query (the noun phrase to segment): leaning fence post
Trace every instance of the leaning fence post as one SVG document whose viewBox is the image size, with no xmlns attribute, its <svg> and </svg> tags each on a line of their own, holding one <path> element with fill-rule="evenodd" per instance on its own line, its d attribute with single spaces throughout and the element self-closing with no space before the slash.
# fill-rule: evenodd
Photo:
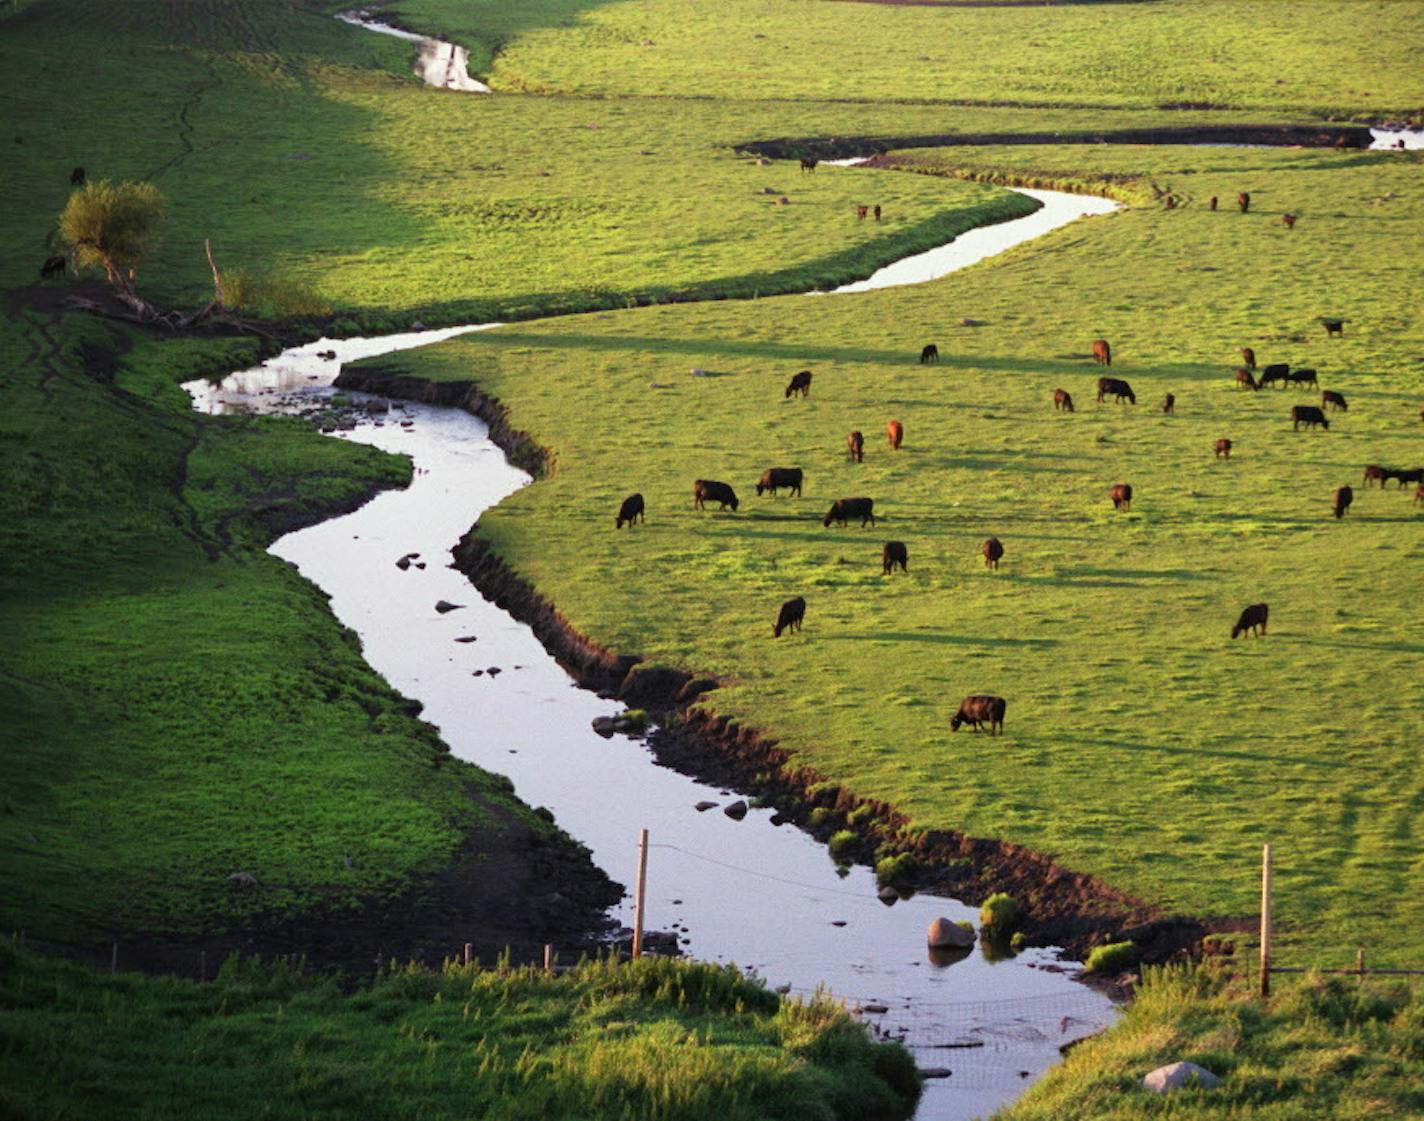
<svg viewBox="0 0 1424 1121">
<path fill-rule="evenodd" d="M 642 953 L 648 834 L 648 829 L 640 829 L 638 849 L 638 859 L 635 895 L 634 926 L 631 947 L 631 957 L 635 959 L 640 957 Z"/>
<path fill-rule="evenodd" d="M 1269 997 L 1270 987 L 1269 975 L 1270 971 L 1271 905 L 1272 880 L 1271 844 L 1266 842 L 1263 846 L 1262 863 L 1260 927 L 1260 966 L 1259 989 L 1261 997 Z"/>
</svg>

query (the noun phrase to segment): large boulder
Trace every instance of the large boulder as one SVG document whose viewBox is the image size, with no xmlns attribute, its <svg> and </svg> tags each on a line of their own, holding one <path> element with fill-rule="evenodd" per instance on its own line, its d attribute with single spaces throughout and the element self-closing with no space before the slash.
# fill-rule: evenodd
<svg viewBox="0 0 1424 1121">
<path fill-rule="evenodd" d="M 1142 1087 L 1149 1092 L 1160 1094 L 1194 1085 L 1204 1089 L 1214 1089 L 1220 1085 L 1220 1078 L 1204 1068 L 1194 1063 L 1184 1060 L 1155 1069 L 1142 1079 Z"/>
<path fill-rule="evenodd" d="M 946 918 L 940 917 L 930 922 L 927 933 L 928 944 L 931 949 L 969 949 L 975 944 L 977 934 L 971 929 L 967 929 Z"/>
</svg>

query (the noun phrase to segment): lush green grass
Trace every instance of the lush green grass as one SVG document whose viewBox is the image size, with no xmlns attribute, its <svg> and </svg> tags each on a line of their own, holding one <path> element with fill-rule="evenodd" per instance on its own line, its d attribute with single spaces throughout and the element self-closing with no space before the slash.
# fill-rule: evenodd
<svg viewBox="0 0 1424 1121">
<path fill-rule="evenodd" d="M 1209 969 L 1150 969 L 1121 1022 L 1107 1035 L 1080 1045 L 1021 1101 L 995 1115 L 1003 1121 L 1139 1121 L 1146 1118 L 1231 1118 L 1235 1121 L 1357 1121 L 1424 1117 L 1424 992 L 1416 982 L 1309 977 L 1277 984 L 1271 999 L 1257 1000 L 1246 983 Z M 1185 1090 L 1161 1098 L 1141 1090 L 1139 1081 L 1152 1069 L 1181 1060 L 1193 1061 L 1224 1079 L 1217 1090 Z"/>
<path fill-rule="evenodd" d="M 912 1061 L 898 1044 L 874 1044 L 841 1005 L 827 1001 L 785 1002 L 732 968 L 652 958 L 628 965 L 592 962 L 556 978 L 531 969 L 491 972 L 469 967 L 392 969 L 356 995 L 342 995 L 332 983 L 299 978 L 278 966 L 230 961 L 213 983 L 94 974 L 0 945 L 0 1112 L 16 1121 L 55 1118 L 350 1118 L 626 1118 L 734 1121 L 904 1117 L 919 1091 Z"/>
<path fill-rule="evenodd" d="M 1363 153 L 1122 149 L 1116 166 L 1166 181 L 1192 204 L 1173 213 L 1146 207 L 1087 221 L 939 283 L 873 294 L 650 309 L 511 327 L 398 357 L 398 367 L 433 379 L 473 380 L 508 404 L 516 421 L 556 452 L 556 473 L 483 517 L 480 531 L 582 631 L 613 649 L 720 675 L 729 683 L 708 702 L 720 713 L 769 732 L 805 766 L 908 813 L 917 829 L 949 828 L 1021 842 L 1161 905 L 1203 916 L 1250 913 L 1260 842 L 1277 843 L 1280 909 L 1293 960 L 1341 960 L 1357 942 L 1390 959 L 1418 959 L 1417 840 L 1422 792 L 1415 748 L 1422 727 L 1408 688 L 1421 648 L 1412 609 L 1420 515 L 1406 492 L 1361 489 L 1362 465 L 1418 460 L 1420 265 L 1410 234 L 1423 210 L 1415 158 Z M 1352 404 L 1327 433 L 1291 432 L 1288 409 L 1315 391 L 1239 393 L 1230 380 L 1242 344 L 1263 360 L 1311 365 Z M 1006 737 L 950 736 L 946 720 L 963 694 L 992 691 L 1009 699 Z M 1100 335 L 1115 343 L 1115 373 L 1136 385 L 1138 406 L 1095 405 L 1089 342 Z M 874 531 L 823 529 L 819 517 L 834 497 L 871 495 L 887 522 Z M 1011 157 L 1074 179 L 1113 153 L 1012 149 Z M 756 499 L 751 483 L 770 464 L 806 469 L 805 499 Z M 689 494 L 695 477 L 729 480 L 745 503 L 740 514 L 693 511 Z M 1273 608 L 1270 638 L 1232 643 L 1227 634 L 1241 607 L 1264 599 Z M 648 527 L 614 535 L 605 523 L 623 494 L 645 493 Z M 777 604 L 798 593 L 810 604 L 802 636 L 771 641 Z M 909 543 L 910 577 L 882 578 L 879 547 L 888 537 Z M 1246 188 L 1256 200 L 1251 214 L 1207 211 L 1201 200 Z M 1344 482 L 1356 485 L 1356 507 L 1342 523 L 1329 516 L 1330 492 Z M 985 572 L 977 544 L 995 533 L 1009 550 L 1000 573 Z M 784 401 L 783 385 L 802 366 L 816 371 L 809 400 Z M 1114 514 L 1106 491 L 1121 480 L 1137 488 L 1131 515 Z M 870 437 L 864 465 L 844 460 L 844 435 L 854 426 Z M 890 416 L 906 424 L 906 449 L 889 454 L 880 432 Z M 1327 341 L 1316 316 L 1344 315 L 1346 336 Z M 1078 413 L 1053 412 L 1053 387 L 1074 393 Z M 938 341 L 940 366 L 915 363 L 926 341 Z M 1211 456 L 1219 436 L 1236 442 L 1229 462 Z M 1177 394 L 1177 417 L 1158 411 L 1165 391 Z M 1302 216 L 1292 232 L 1278 218 L 1287 208 Z M 692 365 L 723 376 L 690 379 Z"/>
<path fill-rule="evenodd" d="M 1247 108 L 1275 112 L 1372 116 L 1421 112 L 1424 83 L 1414 62 L 1424 36 L 1424 15 L 1418 5 L 1377 0 L 1185 0 L 1105 6 L 1093 4 L 1001 8 L 900 6 L 821 0 L 752 0 L 690 7 L 679 0 L 550 0 L 513 6 L 490 0 L 400 0 L 392 6 L 416 26 L 449 32 L 453 39 L 479 46 L 471 65 L 498 89 L 625 96 L 820 99 L 1054 106 Z M 491 67 L 487 44 L 502 46 Z"/>
</svg>

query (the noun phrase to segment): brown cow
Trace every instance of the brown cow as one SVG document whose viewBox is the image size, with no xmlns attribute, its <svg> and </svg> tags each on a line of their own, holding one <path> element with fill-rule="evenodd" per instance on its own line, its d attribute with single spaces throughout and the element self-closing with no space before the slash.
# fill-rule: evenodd
<svg viewBox="0 0 1424 1121">
<path fill-rule="evenodd" d="M 1232 640 L 1248 631 L 1260 635 L 1265 635 L 1267 630 L 1268 605 L 1264 603 L 1250 605 L 1243 610 L 1231 633 Z"/>
<path fill-rule="evenodd" d="M 864 441 L 863 434 L 858 430 L 853 430 L 847 438 L 848 457 L 858 463 L 863 461 L 863 451 Z"/>
<path fill-rule="evenodd" d="M 858 205 L 856 208 L 856 216 L 858 220 L 864 220 L 867 216 L 869 211 L 867 206 L 863 205 Z"/>
<path fill-rule="evenodd" d="M 1424 483 L 1421 483 L 1416 489 L 1414 500 L 1415 504 L 1418 504 L 1424 501 Z"/>
<path fill-rule="evenodd" d="M 1298 405 L 1292 407 L 1291 416 L 1293 423 L 1293 430 L 1298 432 L 1300 424 L 1305 424 L 1308 430 L 1318 425 L 1328 432 L 1329 426 L 1329 421 L 1319 407 Z"/>
<path fill-rule="evenodd" d="M 809 396 L 812 374 L 811 370 L 804 370 L 795 374 L 786 388 L 784 396 L 787 400 L 797 393 L 803 397 Z"/>
<path fill-rule="evenodd" d="M 987 568 L 998 570 L 999 562 L 1005 551 L 1001 542 L 994 536 L 981 543 L 981 553 L 984 557 Z"/>
<path fill-rule="evenodd" d="M 802 468 L 769 468 L 762 475 L 756 485 L 756 492 L 759 497 L 767 490 L 774 498 L 779 488 L 789 488 L 791 496 L 800 497 L 803 478 Z"/>
<path fill-rule="evenodd" d="M 643 496 L 638 492 L 625 498 L 615 519 L 615 528 L 620 530 L 625 521 L 630 527 L 639 519 L 645 521 Z"/>
<path fill-rule="evenodd" d="M 902 571 L 907 573 L 907 562 L 908 558 L 907 547 L 903 542 L 893 541 L 885 543 L 882 554 L 883 575 L 890 575 L 898 563 Z"/>
<path fill-rule="evenodd" d="M 893 450 L 898 450 L 901 448 L 904 432 L 903 425 L 897 420 L 892 419 L 888 422 L 886 427 L 888 442 Z"/>
<path fill-rule="evenodd" d="M 1336 391 L 1326 390 L 1322 392 L 1322 407 L 1327 406 L 1331 406 L 1340 411 L 1348 411 L 1348 404 L 1342 394 Z"/>
<path fill-rule="evenodd" d="M 873 511 L 873 499 L 861 497 L 836 500 L 823 519 L 823 527 L 829 527 L 833 521 L 845 526 L 849 518 L 860 517 L 862 529 L 868 524 L 874 525 L 876 520 Z"/>
<path fill-rule="evenodd" d="M 1229 459 L 1233 444 L 1229 438 L 1221 438 L 1215 441 L 1215 458 L 1222 459 L 1222 458 Z"/>
<path fill-rule="evenodd" d="M 1259 390 L 1260 386 L 1252 375 L 1250 369 L 1243 367 L 1236 369 L 1235 378 L 1235 382 L 1238 387 L 1246 387 L 1252 390 Z"/>
<path fill-rule="evenodd" d="M 732 487 L 723 482 L 699 479 L 694 482 L 694 508 L 705 509 L 705 501 L 716 501 L 720 503 L 720 509 L 725 510 L 729 505 L 735 513 L 740 505 Z"/>
<path fill-rule="evenodd" d="M 1218 209 L 1218 196 L 1211 196 L 1209 200 L 1209 209 L 1214 212 Z"/>
<path fill-rule="evenodd" d="M 1289 213 L 1283 214 L 1283 223 L 1287 229 L 1293 229 L 1296 222 L 1296 215 Z"/>
<path fill-rule="evenodd" d="M 878 222 L 881 220 L 882 214 L 882 208 L 880 204 L 876 204 L 873 209 L 874 220 Z"/>
<path fill-rule="evenodd" d="M 799 632 L 804 618 L 806 604 L 804 598 L 798 596 L 783 603 L 780 609 L 777 621 L 774 625 L 773 632 L 774 638 L 779 638 L 784 629 Z"/>
<path fill-rule="evenodd" d="M 1352 504 L 1353 498 L 1353 490 L 1348 484 L 1335 489 L 1333 503 L 1334 516 L 1339 520 Z"/>
<path fill-rule="evenodd" d="M 1110 491 L 1110 497 L 1115 508 L 1121 511 L 1129 511 L 1133 495 L 1133 490 L 1131 484 L 1114 484 Z"/>
<path fill-rule="evenodd" d="M 1256 369 L 1256 359 L 1253 348 L 1249 347 L 1241 347 L 1240 350 L 1244 364 L 1250 370 Z"/>
<path fill-rule="evenodd" d="M 1327 333 L 1327 337 L 1335 335 L 1343 337 L 1343 319 L 1322 319 L 1322 323 Z"/>
<path fill-rule="evenodd" d="M 1111 347 L 1107 340 L 1101 339 L 1096 339 L 1092 345 L 1092 354 L 1095 362 L 1100 365 L 1111 366 Z"/>
<path fill-rule="evenodd" d="M 1238 205 L 1242 213 L 1248 212 L 1250 204 L 1250 193 L 1243 192 L 1238 195 Z"/>
<path fill-rule="evenodd" d="M 1367 465 L 1364 470 L 1363 481 L 1363 485 L 1367 487 L 1373 482 L 1378 482 L 1382 488 L 1386 477 L 1386 469 L 1378 465 Z"/>
<path fill-rule="evenodd" d="M 988 695 L 972 695 L 964 698 L 957 712 L 950 722 L 951 730 L 956 732 L 963 723 L 970 723 L 977 732 L 983 724 L 988 724 L 991 735 L 995 734 L 995 730 L 1002 732 L 1007 701 L 1000 697 Z"/>
<path fill-rule="evenodd" d="M 1075 411 L 1071 395 L 1065 390 L 1059 388 L 1054 390 L 1054 398 L 1055 410 L 1067 411 L 1071 413 Z"/>
<path fill-rule="evenodd" d="M 1163 404 L 1163 413 L 1169 415 L 1174 415 L 1175 411 L 1175 394 L 1168 392 L 1165 397 Z"/>
</svg>

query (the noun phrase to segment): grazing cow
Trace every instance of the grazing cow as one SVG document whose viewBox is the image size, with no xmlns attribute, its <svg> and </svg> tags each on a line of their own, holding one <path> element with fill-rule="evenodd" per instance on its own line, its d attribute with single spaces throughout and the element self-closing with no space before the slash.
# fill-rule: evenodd
<svg viewBox="0 0 1424 1121">
<path fill-rule="evenodd" d="M 920 356 L 920 364 L 938 363 L 939 359 L 939 352 L 936 344 L 931 343 L 923 346 Z"/>
<path fill-rule="evenodd" d="M 800 168 L 802 173 L 814 172 L 819 161 L 815 158 L 808 158 L 804 157 L 800 159 Z"/>
<path fill-rule="evenodd" d="M 767 490 L 774 497 L 780 488 L 788 488 L 793 496 L 800 497 L 803 478 L 802 468 L 769 468 L 762 475 L 756 485 L 756 492 L 759 497 Z"/>
<path fill-rule="evenodd" d="M 1283 389 L 1290 371 L 1289 364 L 1280 363 L 1265 366 L 1260 375 L 1258 381 L 1259 387 L 1263 388 L 1268 384 L 1274 382 L 1281 382 Z"/>
<path fill-rule="evenodd" d="M 1229 438 L 1221 438 L 1216 440 L 1214 448 L 1215 458 L 1220 459 L 1229 459 L 1233 444 Z"/>
<path fill-rule="evenodd" d="M 864 205 L 858 205 L 856 209 L 857 213 L 856 215 L 858 220 L 864 220 L 868 214 L 868 207 Z"/>
<path fill-rule="evenodd" d="M 1252 375 L 1250 369 L 1245 367 L 1241 367 L 1236 370 L 1235 377 L 1235 382 L 1238 387 L 1245 387 L 1254 390 L 1259 390 L 1260 386 Z"/>
<path fill-rule="evenodd" d="M 66 271 L 67 259 L 59 254 L 46 259 L 40 271 L 41 278 L 46 279 L 53 276 L 62 274 Z"/>
<path fill-rule="evenodd" d="M 1097 399 L 1099 403 L 1103 402 L 1105 395 L 1110 393 L 1114 395 L 1117 403 L 1121 403 L 1125 399 L 1135 405 L 1135 396 L 1128 382 L 1119 379 L 1104 377 L 1099 377 L 1097 384 Z"/>
<path fill-rule="evenodd" d="M 1378 482 L 1381 487 L 1383 487 L 1388 470 L 1378 465 L 1367 465 L 1364 470 L 1363 481 L 1363 485 L 1367 487 L 1373 482 Z"/>
<path fill-rule="evenodd" d="M 1289 213 L 1283 214 L 1283 223 L 1287 229 L 1293 229 L 1296 222 L 1296 215 Z"/>
<path fill-rule="evenodd" d="M 1218 196 L 1211 196 L 1209 200 L 1209 209 L 1214 212 L 1218 209 Z"/>
<path fill-rule="evenodd" d="M 1317 373 L 1315 369 L 1309 368 L 1292 370 L 1287 376 L 1286 381 L 1291 384 L 1306 384 L 1318 387 Z"/>
<path fill-rule="evenodd" d="M 864 441 L 863 434 L 858 430 L 853 430 L 847 438 L 848 457 L 858 463 L 863 462 L 863 451 Z"/>
<path fill-rule="evenodd" d="M 1322 323 L 1327 333 L 1327 337 L 1334 335 L 1343 336 L 1343 319 L 1322 319 Z"/>
<path fill-rule="evenodd" d="M 982 542 L 980 551 L 985 560 L 987 568 L 998 570 L 999 561 L 1004 554 L 1004 548 L 1001 542 L 994 536 Z"/>
<path fill-rule="evenodd" d="M 1248 212 L 1250 204 L 1250 196 L 1248 192 L 1243 192 L 1238 195 L 1238 205 L 1242 213 Z"/>
<path fill-rule="evenodd" d="M 1424 481 L 1424 468 L 1416 468 L 1407 470 L 1397 470 L 1386 472 L 1389 476 L 1398 479 L 1401 490 L 1407 482 L 1418 484 Z"/>
<path fill-rule="evenodd" d="M 809 396 L 812 377 L 812 371 L 804 370 L 795 374 L 785 390 L 785 398 L 790 399 L 794 394 L 799 394 L 803 397 Z"/>
<path fill-rule="evenodd" d="M 873 209 L 874 220 L 878 222 L 881 220 L 882 214 L 882 208 L 880 204 L 876 204 Z"/>
<path fill-rule="evenodd" d="M 873 511 L 873 499 L 861 497 L 836 500 L 823 519 L 823 527 L 829 527 L 834 521 L 845 527 L 849 519 L 855 517 L 861 517 L 861 529 L 867 524 L 874 525 L 876 520 Z"/>
<path fill-rule="evenodd" d="M 1240 350 L 1244 364 L 1250 370 L 1256 369 L 1256 359 L 1253 348 L 1249 347 L 1241 347 Z"/>
<path fill-rule="evenodd" d="M 890 575 L 898 563 L 902 571 L 908 573 L 907 565 L 908 555 L 906 545 L 898 540 L 885 543 L 882 554 L 882 566 L 884 575 Z"/>
<path fill-rule="evenodd" d="M 739 507 L 739 502 L 733 490 L 728 484 L 718 481 L 698 479 L 694 483 L 694 508 L 705 509 L 705 501 L 716 501 L 720 503 L 720 509 L 725 510 L 729 505 L 735 513 Z"/>
<path fill-rule="evenodd" d="M 1293 424 L 1293 430 L 1298 431 L 1301 424 L 1305 424 L 1308 429 L 1318 425 L 1327 431 L 1329 427 L 1329 421 L 1319 407 L 1298 405 L 1293 407 L 1291 413 Z"/>
<path fill-rule="evenodd" d="M 1053 395 L 1055 407 L 1055 411 L 1066 411 L 1071 413 L 1075 411 L 1071 395 L 1066 391 L 1060 388 L 1056 388 Z"/>
<path fill-rule="evenodd" d="M 1326 390 L 1322 392 L 1322 406 L 1331 406 L 1340 411 L 1348 411 L 1348 405 L 1342 394 L 1336 391 Z"/>
<path fill-rule="evenodd" d="M 615 529 L 620 529 L 625 522 L 631 527 L 639 519 L 645 520 L 643 496 L 638 492 L 627 497 L 622 503 L 615 521 Z"/>
<path fill-rule="evenodd" d="M 1243 610 L 1236 624 L 1232 629 L 1231 636 L 1233 640 L 1240 635 L 1248 631 L 1260 635 L 1265 635 L 1267 630 L 1268 605 L 1264 603 L 1250 605 Z"/>
<path fill-rule="evenodd" d="M 1353 502 L 1353 490 L 1348 484 L 1335 489 L 1333 503 L 1334 516 L 1338 519 L 1342 518 L 1344 514 Z"/>
<path fill-rule="evenodd" d="M 1417 486 L 1414 498 L 1414 503 L 1417 504 L 1424 502 L 1424 483 L 1422 483 Z"/>
<path fill-rule="evenodd" d="M 780 608 L 777 621 L 774 625 L 773 632 L 774 638 L 779 638 L 784 630 L 799 632 L 804 618 L 806 604 L 804 598 L 798 596 L 784 602 Z"/>
<path fill-rule="evenodd" d="M 888 441 L 892 450 L 900 450 L 904 432 L 902 423 L 893 419 L 888 421 L 886 429 Z"/>
<path fill-rule="evenodd" d="M 1092 345 L 1092 354 L 1095 362 L 1100 365 L 1111 366 L 1111 350 L 1110 345 L 1105 339 L 1096 339 Z"/>
<path fill-rule="evenodd" d="M 76 166 L 72 171 L 70 179 L 71 186 L 83 186 L 86 181 L 86 171 L 84 167 L 80 166 Z"/>
<path fill-rule="evenodd" d="M 1001 697 L 985 695 L 971 695 L 963 699 L 957 712 L 950 722 L 951 730 L 956 732 L 961 725 L 966 723 L 971 724 L 977 733 L 982 724 L 988 724 L 991 735 L 995 734 L 995 730 L 1002 732 L 1007 702 Z"/>
<path fill-rule="evenodd" d="M 1163 404 L 1163 414 L 1174 415 L 1175 409 L 1175 398 L 1174 394 L 1169 392 L 1165 396 Z"/>
<path fill-rule="evenodd" d="M 1133 490 L 1131 484 L 1114 484 L 1110 491 L 1110 497 L 1116 510 L 1129 511 L 1133 495 Z"/>
</svg>

